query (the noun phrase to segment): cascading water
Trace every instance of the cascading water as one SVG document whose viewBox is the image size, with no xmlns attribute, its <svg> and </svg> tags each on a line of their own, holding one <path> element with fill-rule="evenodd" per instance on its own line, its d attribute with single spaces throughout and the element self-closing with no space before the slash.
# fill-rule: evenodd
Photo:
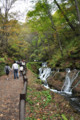
<svg viewBox="0 0 80 120">
<path fill-rule="evenodd" d="M 66 75 L 64 85 L 62 87 L 61 91 L 63 91 L 68 94 L 72 94 L 72 89 L 74 88 L 71 88 L 73 83 L 78 76 L 78 75 L 80 71 L 77 72 L 77 70 L 75 68 L 73 72 L 76 73 L 71 77 L 73 78 L 70 78 L 70 74 L 71 72 L 69 68 L 67 69 L 66 70 L 67 74 Z"/>
<path fill-rule="evenodd" d="M 43 81 L 45 86 L 48 88 L 47 80 L 46 79 L 50 76 L 51 72 L 51 68 L 49 68 L 47 67 L 47 63 L 45 62 L 46 63 L 42 63 L 42 67 L 40 68 L 39 69 L 39 78 Z"/>
<path fill-rule="evenodd" d="M 67 74 L 66 75 L 64 85 L 62 87 L 61 91 L 64 91 L 64 93 L 71 94 L 72 94 L 71 88 L 71 84 L 69 74 L 71 72 L 69 68 L 67 69 L 66 70 Z"/>
<path fill-rule="evenodd" d="M 70 75 L 71 71 L 68 67 L 66 70 L 66 74 L 64 83 L 62 87 L 61 91 L 56 90 L 54 89 L 50 89 L 48 85 L 47 83 L 47 79 L 51 74 L 53 71 L 50 70 L 52 69 L 47 67 L 47 63 L 45 62 L 46 63 L 42 63 L 42 67 L 40 68 L 39 69 L 39 77 L 44 83 L 44 88 L 45 86 L 48 90 L 49 89 L 51 90 L 50 91 L 58 93 L 62 95 L 67 96 L 67 97 L 69 100 L 74 106 L 76 110 L 80 111 L 80 102 L 79 105 L 76 101 L 77 100 L 78 101 L 80 100 L 75 98 L 75 96 L 73 99 L 72 94 L 72 90 L 76 87 L 77 87 L 80 82 L 80 80 L 76 83 L 77 84 L 72 87 L 73 82 L 75 81 L 78 76 L 78 75 L 80 72 L 79 70 L 78 72 L 75 68 L 73 72 L 74 72 L 74 73 L 72 77 Z M 59 70 L 55 72 L 53 78 L 59 71 Z M 78 105 L 75 104 L 77 103 Z M 76 106 L 78 107 L 75 107 Z"/>
<path fill-rule="evenodd" d="M 68 67 L 66 70 L 66 75 L 64 83 L 62 87 L 61 91 L 53 90 L 55 89 L 50 89 L 47 83 L 47 79 L 51 74 L 52 73 L 51 68 L 49 68 L 47 67 L 47 63 L 45 62 L 46 63 L 42 63 L 42 67 L 40 68 L 39 69 L 39 77 L 44 83 L 45 87 L 49 88 L 51 91 L 56 92 L 62 94 L 68 94 L 68 95 L 72 94 L 72 89 L 74 88 L 71 88 L 72 84 L 76 78 L 77 78 L 80 71 L 76 72 L 78 73 L 75 72 L 77 71 L 75 68 L 74 73 L 76 73 L 76 74 L 73 75 L 71 79 L 70 76 L 71 71 Z M 59 72 L 59 71 L 60 70 L 56 71 L 53 77 Z"/>
<path fill-rule="evenodd" d="M 51 69 L 49 68 L 43 68 L 42 72 L 43 71 L 44 72 L 40 75 L 40 79 L 43 81 L 46 81 L 47 77 L 50 76 Z"/>
</svg>

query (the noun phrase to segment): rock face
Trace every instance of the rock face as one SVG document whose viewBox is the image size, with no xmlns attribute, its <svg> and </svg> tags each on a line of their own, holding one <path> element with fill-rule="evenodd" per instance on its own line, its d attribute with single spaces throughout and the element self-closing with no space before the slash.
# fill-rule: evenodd
<svg viewBox="0 0 80 120">
<path fill-rule="evenodd" d="M 47 79 L 47 82 L 50 88 L 55 88 L 53 89 L 61 90 L 61 89 L 63 85 L 65 80 L 66 72 L 59 72 L 55 73 L 52 73 L 51 76 L 50 75 Z M 73 89 L 73 93 L 79 93 L 80 95 L 80 83 L 78 86 Z M 78 75 L 78 76 L 74 81 L 72 85 L 72 87 L 77 84 L 77 83 L 80 79 L 80 75 Z M 73 72 L 75 71 L 71 71 L 69 75 L 70 77 L 71 80 L 75 75 L 76 73 Z"/>
<path fill-rule="evenodd" d="M 64 82 L 66 73 L 64 72 L 59 72 L 55 73 L 52 73 L 50 77 L 49 76 L 47 80 L 49 87 L 54 88 L 58 90 L 61 90 L 62 87 Z"/>
</svg>

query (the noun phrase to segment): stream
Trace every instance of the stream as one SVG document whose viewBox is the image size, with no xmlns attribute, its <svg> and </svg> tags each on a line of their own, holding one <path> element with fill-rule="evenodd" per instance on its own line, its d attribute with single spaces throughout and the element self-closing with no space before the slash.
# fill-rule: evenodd
<svg viewBox="0 0 80 120">
<path fill-rule="evenodd" d="M 72 85 L 74 82 L 74 80 L 75 82 L 80 72 L 80 70 L 75 69 L 74 68 L 72 77 L 70 77 L 70 73 L 73 72 L 69 69 L 71 68 L 66 68 L 65 71 L 66 69 L 66 74 L 65 79 L 63 85 L 61 89 L 61 91 L 59 91 L 55 89 L 51 89 L 48 84 L 47 82 L 47 78 L 51 75 L 52 71 L 54 74 L 53 78 L 58 72 L 59 74 L 59 68 L 58 71 L 57 69 L 55 73 L 53 69 L 53 71 L 50 70 L 52 69 L 47 67 L 47 63 L 45 61 L 43 64 L 42 62 L 42 66 L 43 67 L 39 68 L 39 79 L 41 79 L 43 83 L 43 86 L 47 89 L 48 89 L 53 92 L 57 93 L 63 96 L 69 101 L 71 106 L 78 112 L 80 112 L 80 97 L 75 97 L 73 93 L 73 89 L 77 87 L 78 85 L 79 83 L 80 85 L 80 79 L 73 87 Z"/>
</svg>

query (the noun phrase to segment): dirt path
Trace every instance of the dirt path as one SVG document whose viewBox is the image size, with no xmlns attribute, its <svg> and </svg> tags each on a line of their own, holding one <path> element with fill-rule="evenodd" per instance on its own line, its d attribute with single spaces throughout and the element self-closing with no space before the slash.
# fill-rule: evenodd
<svg viewBox="0 0 80 120">
<path fill-rule="evenodd" d="M 22 77 L 19 77 L 19 79 L 15 79 L 14 81 L 13 76 L 13 75 L 14 74 L 10 73 L 9 80 L 6 80 L 6 76 L 4 76 L 0 77 L 0 120 L 19 120 L 19 97 L 23 87 L 23 82 L 22 79 L 23 81 Z"/>
</svg>

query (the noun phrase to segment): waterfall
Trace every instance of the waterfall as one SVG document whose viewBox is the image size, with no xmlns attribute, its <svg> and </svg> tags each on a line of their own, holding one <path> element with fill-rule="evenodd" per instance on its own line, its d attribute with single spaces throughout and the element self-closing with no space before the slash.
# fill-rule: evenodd
<svg viewBox="0 0 80 120">
<path fill-rule="evenodd" d="M 70 78 L 70 74 L 71 72 L 69 68 L 65 71 L 68 72 L 66 74 L 65 81 L 62 87 L 61 91 L 63 91 L 68 94 L 72 94 L 72 90 L 74 87 L 72 89 L 72 85 L 76 78 L 77 78 L 80 71 L 77 72 L 77 71 L 75 68 L 73 72 L 74 72 L 72 78 Z"/>
<path fill-rule="evenodd" d="M 47 77 L 49 77 L 51 72 L 51 69 L 49 68 L 45 68 L 44 67 L 43 72 L 40 76 L 40 78 L 42 81 L 46 81 Z"/>
<path fill-rule="evenodd" d="M 46 63 L 42 63 L 42 67 L 40 68 L 39 69 L 39 78 L 43 81 L 45 86 L 48 88 L 47 79 L 50 75 L 51 73 L 51 68 L 49 68 L 47 67 L 47 63 L 45 62 Z"/>
<path fill-rule="evenodd" d="M 72 77 L 70 77 L 70 73 L 71 73 L 73 72 L 69 69 L 71 68 L 66 68 L 66 74 L 63 86 L 62 85 L 61 91 L 53 90 L 55 89 L 50 89 L 47 83 L 47 79 L 51 74 L 52 73 L 51 68 L 49 68 L 47 67 L 47 63 L 45 62 L 46 63 L 42 63 L 42 67 L 40 68 L 39 69 L 39 77 L 43 82 L 45 87 L 49 88 L 51 91 L 63 94 L 66 94 L 71 95 L 72 94 L 72 90 L 80 83 L 80 80 L 75 86 L 74 85 L 72 89 L 72 85 L 74 81 L 75 81 L 78 76 L 78 75 L 80 71 L 78 71 L 75 69 L 74 68 Z M 53 77 L 59 72 L 59 68 L 58 71 L 55 72 L 53 76 Z"/>
<path fill-rule="evenodd" d="M 67 68 L 66 71 L 67 73 L 66 74 L 65 81 L 62 87 L 61 91 L 63 91 L 63 92 L 68 94 L 72 94 L 71 88 L 70 75 L 69 77 L 70 72 L 71 72 L 69 68 Z"/>
<path fill-rule="evenodd" d="M 44 85 L 44 87 L 48 89 L 53 92 L 60 94 L 66 97 L 69 101 L 72 107 L 76 109 L 76 110 L 80 112 L 80 102 L 79 104 L 80 99 L 75 97 L 75 95 L 73 98 L 72 91 L 72 90 L 80 84 L 80 80 L 78 80 L 78 82 L 72 87 L 73 82 L 75 81 L 78 76 L 80 72 L 80 71 L 79 71 L 75 69 L 72 71 L 68 68 L 66 70 L 66 74 L 63 86 L 62 87 L 61 91 L 60 91 L 53 89 L 49 88 L 47 81 L 47 79 L 51 74 L 53 72 L 54 73 L 53 78 L 59 71 L 59 70 L 54 72 L 55 71 L 52 71 L 50 70 L 52 69 L 47 67 L 47 63 L 42 63 L 42 67 L 40 68 L 39 69 L 39 78 L 43 81 Z M 72 72 L 72 76 L 70 75 Z"/>
</svg>

